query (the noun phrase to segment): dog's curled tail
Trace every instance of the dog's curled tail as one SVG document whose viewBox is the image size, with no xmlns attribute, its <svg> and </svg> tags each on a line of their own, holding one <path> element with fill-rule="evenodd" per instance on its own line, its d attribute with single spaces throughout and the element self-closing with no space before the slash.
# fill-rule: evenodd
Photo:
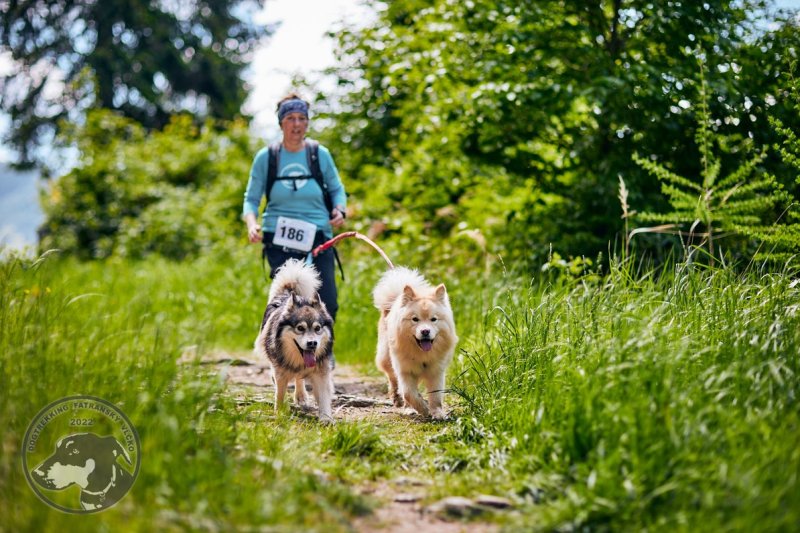
<svg viewBox="0 0 800 533">
<path fill-rule="evenodd" d="M 406 286 L 410 286 L 415 290 L 431 289 L 431 286 L 417 270 L 404 267 L 396 267 L 385 272 L 380 279 L 373 291 L 373 300 L 375 307 L 382 311 L 388 311 L 392 306 L 394 302 L 403 291 Z"/>
<path fill-rule="evenodd" d="M 316 269 L 313 265 L 307 265 L 304 261 L 297 259 L 289 259 L 278 269 L 270 288 L 269 296 L 270 302 L 276 295 L 287 291 L 291 291 L 300 296 L 311 299 L 322 284 Z"/>
</svg>

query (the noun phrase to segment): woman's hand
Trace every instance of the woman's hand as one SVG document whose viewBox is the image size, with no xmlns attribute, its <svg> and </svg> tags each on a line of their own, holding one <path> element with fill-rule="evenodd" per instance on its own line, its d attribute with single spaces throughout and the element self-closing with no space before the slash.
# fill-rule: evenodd
<svg viewBox="0 0 800 533">
<path fill-rule="evenodd" d="M 248 238 L 251 243 L 257 243 L 261 242 L 262 238 L 261 229 L 261 225 L 256 224 L 248 227 Z"/>
<path fill-rule="evenodd" d="M 258 223 L 255 215 L 249 214 L 245 216 L 245 221 L 247 226 L 248 236 L 249 242 L 253 243 L 257 243 L 262 240 L 261 227 Z"/>
<path fill-rule="evenodd" d="M 336 206 L 331 213 L 330 223 L 332 227 L 337 228 L 341 227 L 345 222 L 345 209 L 340 206 Z"/>
</svg>

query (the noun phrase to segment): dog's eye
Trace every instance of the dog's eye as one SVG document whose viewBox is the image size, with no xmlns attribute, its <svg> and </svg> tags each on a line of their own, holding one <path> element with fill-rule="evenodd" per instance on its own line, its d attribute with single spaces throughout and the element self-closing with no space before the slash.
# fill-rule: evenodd
<svg viewBox="0 0 800 533">
<path fill-rule="evenodd" d="M 437 317 L 433 317 L 429 320 L 432 322 L 436 322 L 438 320 Z"/>
<path fill-rule="evenodd" d="M 306 326 L 300 325 L 296 327 L 297 331 L 301 333 L 305 332 L 306 328 L 304 327 Z"/>
<path fill-rule="evenodd" d="M 412 321 L 415 322 L 419 322 L 419 318 L 415 316 L 413 318 L 412 316 Z"/>
<path fill-rule="evenodd" d="M 319 325 L 316 325 L 314 329 L 315 333 L 320 333 L 322 329 L 323 328 Z"/>
</svg>

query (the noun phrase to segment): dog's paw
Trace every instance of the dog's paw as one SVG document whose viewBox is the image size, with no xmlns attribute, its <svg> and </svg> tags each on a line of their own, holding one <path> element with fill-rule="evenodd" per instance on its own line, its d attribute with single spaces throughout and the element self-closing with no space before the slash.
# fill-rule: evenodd
<svg viewBox="0 0 800 533">
<path fill-rule="evenodd" d="M 320 414 L 319 417 L 319 423 L 328 426 L 330 426 L 335 424 L 335 419 L 330 415 L 324 414 L 326 415 Z"/>
<path fill-rule="evenodd" d="M 408 392 L 403 394 L 403 398 L 404 402 L 407 407 L 411 407 L 417 411 L 421 415 L 428 417 L 430 413 L 428 402 L 417 393 L 412 392 Z"/>
<path fill-rule="evenodd" d="M 411 406 L 410 412 L 413 416 L 414 413 L 423 419 L 427 419 L 430 418 L 430 411 L 426 403 L 423 403 L 416 406 Z"/>
<path fill-rule="evenodd" d="M 392 398 L 392 402 L 395 407 L 402 408 L 405 404 L 405 403 L 403 399 L 399 394 L 395 394 Z"/>
<path fill-rule="evenodd" d="M 431 418 L 434 420 L 439 421 L 443 421 L 448 419 L 449 418 L 447 413 L 442 409 L 436 409 L 431 412 Z"/>
<path fill-rule="evenodd" d="M 306 407 L 308 403 L 308 396 L 305 394 L 295 394 L 294 401 L 295 405 L 299 407 Z"/>
</svg>

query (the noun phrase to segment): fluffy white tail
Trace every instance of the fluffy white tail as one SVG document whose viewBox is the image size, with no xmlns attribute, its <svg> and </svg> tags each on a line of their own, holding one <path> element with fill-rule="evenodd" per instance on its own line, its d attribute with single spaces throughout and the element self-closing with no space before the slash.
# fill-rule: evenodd
<svg viewBox="0 0 800 533">
<path fill-rule="evenodd" d="M 373 291 L 373 300 L 375 307 L 382 311 L 388 311 L 391 307 L 396 299 L 403 291 L 405 286 L 410 286 L 416 290 L 429 289 L 432 287 L 417 270 L 411 269 L 404 267 L 396 267 L 385 272 L 380 279 Z"/>
<path fill-rule="evenodd" d="M 311 299 L 322 284 L 316 269 L 313 265 L 306 265 L 304 261 L 296 259 L 290 259 L 283 264 L 278 270 L 270 288 L 269 297 L 270 301 L 278 294 L 290 290 L 300 296 Z"/>
</svg>

